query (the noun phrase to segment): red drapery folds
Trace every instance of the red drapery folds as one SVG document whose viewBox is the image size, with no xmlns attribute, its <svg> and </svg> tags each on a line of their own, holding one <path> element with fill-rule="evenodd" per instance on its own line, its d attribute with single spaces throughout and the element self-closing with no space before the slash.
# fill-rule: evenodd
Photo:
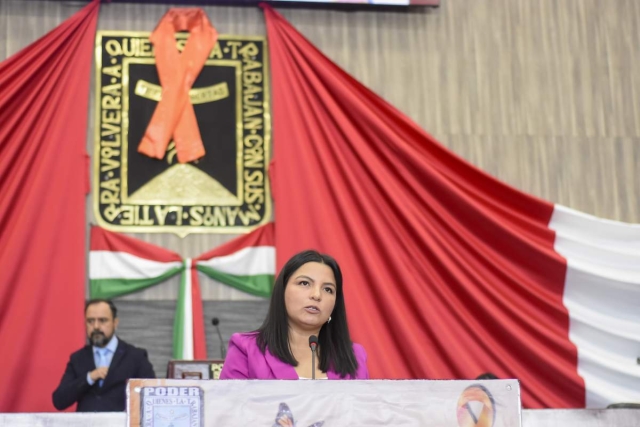
<svg viewBox="0 0 640 427">
<path fill-rule="evenodd" d="M 89 87 L 93 45 L 100 1 L 95 0 L 45 36 L 0 64 L 0 362 L 3 386 L 0 390 L 0 412 L 52 411 L 51 394 L 60 380 L 70 353 L 84 345 L 83 309 L 86 277 L 85 272 L 85 198 L 88 188 L 86 146 Z"/>
<path fill-rule="evenodd" d="M 297 251 L 312 247 L 335 256 L 343 267 L 350 328 L 355 341 L 363 343 L 369 354 L 369 366 L 374 378 L 472 379 L 487 370 L 503 378 L 520 378 L 525 407 L 584 407 L 584 385 L 576 370 L 577 351 L 568 339 L 568 315 L 561 301 L 567 262 L 553 251 L 554 233 L 546 227 L 554 206 L 504 185 L 446 150 L 406 117 L 331 62 L 276 12 L 264 5 L 271 57 L 275 153 L 271 172 L 276 208 L 276 244 L 278 268 Z"/>
</svg>

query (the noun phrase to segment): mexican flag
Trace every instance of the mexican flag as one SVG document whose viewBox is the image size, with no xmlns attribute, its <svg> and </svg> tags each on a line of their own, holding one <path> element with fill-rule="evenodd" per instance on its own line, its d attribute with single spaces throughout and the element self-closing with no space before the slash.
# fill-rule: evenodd
<svg viewBox="0 0 640 427">
<path fill-rule="evenodd" d="M 243 235 L 193 259 L 192 278 L 196 284 L 198 280 L 198 271 L 211 278 L 245 292 L 256 296 L 269 297 L 274 283 L 276 254 L 274 242 L 274 223 L 268 223 L 247 234 Z M 204 321 L 194 322 L 195 335 L 201 337 L 203 341 L 194 343 L 195 356 L 198 360 L 206 356 L 206 343 L 204 339 Z M 199 293 L 199 286 L 195 286 L 195 292 Z"/>
<path fill-rule="evenodd" d="M 369 354 L 368 365 L 373 378 L 473 379 L 485 372 L 521 381 L 523 406 L 530 408 L 603 407 L 612 402 L 640 402 L 640 226 L 595 218 L 534 197 L 498 181 L 448 150 L 420 127 L 328 59 L 277 12 L 264 5 L 271 59 L 275 151 L 270 180 L 275 194 L 277 265 L 281 267 L 292 254 L 312 246 L 335 257 L 343 268 L 346 305 L 353 339 L 363 344 Z"/>
<path fill-rule="evenodd" d="M 252 294 L 266 297 L 270 295 L 275 271 L 275 249 L 273 243 L 274 227 L 270 222 L 248 234 L 235 239 L 195 259 L 183 259 L 176 253 L 139 240 L 94 226 L 91 230 L 91 247 L 89 259 L 90 298 L 117 298 L 156 285 L 177 274 L 181 274 L 181 279 L 174 322 L 173 355 L 174 359 L 206 359 L 206 348 L 200 287 L 197 271 L 223 283 Z"/>
<path fill-rule="evenodd" d="M 268 223 L 252 232 L 237 238 L 201 255 L 194 260 L 197 270 L 214 279 L 256 296 L 269 297 L 274 283 L 276 252 L 274 242 L 274 223 Z"/>
<path fill-rule="evenodd" d="M 171 277 L 184 271 L 184 260 L 176 253 L 125 235 L 108 231 L 100 227 L 92 226 L 90 238 L 89 270 L 90 288 L 90 297 L 109 299 L 133 293 L 162 282 Z"/>
</svg>

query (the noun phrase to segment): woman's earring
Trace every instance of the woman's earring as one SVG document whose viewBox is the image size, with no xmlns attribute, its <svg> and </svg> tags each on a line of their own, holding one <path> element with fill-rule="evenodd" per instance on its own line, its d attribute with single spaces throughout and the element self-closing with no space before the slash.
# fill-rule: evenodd
<svg viewBox="0 0 640 427">
<path fill-rule="evenodd" d="M 329 316 L 327 323 L 330 323 L 331 319 L 331 316 Z"/>
</svg>

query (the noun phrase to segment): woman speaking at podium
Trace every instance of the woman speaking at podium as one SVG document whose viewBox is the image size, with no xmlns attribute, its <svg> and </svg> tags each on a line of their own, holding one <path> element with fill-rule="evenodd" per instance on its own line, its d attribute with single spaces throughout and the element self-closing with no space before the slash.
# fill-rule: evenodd
<svg viewBox="0 0 640 427">
<path fill-rule="evenodd" d="M 361 345 L 351 342 L 347 322 L 341 271 L 337 263 L 332 257 L 313 251 L 304 251 L 293 256 L 285 265 L 275 281 L 268 314 L 261 327 L 254 332 L 232 334 L 220 379 L 369 379 L 366 363 L 366 352 Z"/>
</svg>

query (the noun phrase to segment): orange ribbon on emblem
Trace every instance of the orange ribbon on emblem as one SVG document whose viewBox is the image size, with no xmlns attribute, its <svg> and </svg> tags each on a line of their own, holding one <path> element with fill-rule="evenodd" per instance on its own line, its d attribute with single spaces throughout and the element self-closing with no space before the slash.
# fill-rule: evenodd
<svg viewBox="0 0 640 427">
<path fill-rule="evenodd" d="M 157 106 L 137 151 L 153 158 L 163 159 L 172 136 L 175 142 L 178 161 L 183 164 L 204 156 L 205 151 L 194 110 L 189 98 L 189 91 L 203 67 L 216 42 L 218 34 L 201 8 L 177 9 L 169 9 L 149 38 L 155 49 L 156 65 L 162 87 L 162 97 Z M 190 35 L 181 54 L 176 47 L 175 33 L 181 31 L 189 31 Z"/>
</svg>

